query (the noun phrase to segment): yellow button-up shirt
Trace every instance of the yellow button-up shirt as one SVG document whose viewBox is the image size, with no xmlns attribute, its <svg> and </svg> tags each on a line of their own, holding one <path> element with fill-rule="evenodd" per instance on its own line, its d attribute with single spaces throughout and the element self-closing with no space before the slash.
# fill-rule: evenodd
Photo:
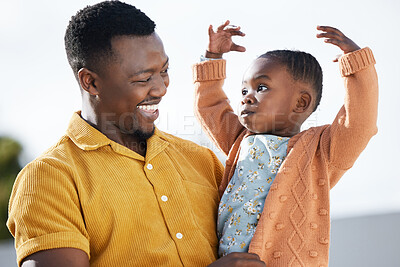
<svg viewBox="0 0 400 267">
<path fill-rule="evenodd" d="M 58 143 L 25 167 L 17 177 L 10 199 L 8 226 L 15 239 L 18 263 L 27 256 L 41 250 L 64 247 L 77 248 L 87 252 L 92 266 L 205 266 L 215 260 L 217 251 L 216 222 L 217 205 L 219 200 L 217 191 L 224 168 L 214 154 L 208 149 L 160 131 L 156 129 L 155 133 L 147 142 L 147 153 L 144 157 L 111 140 L 85 122 L 77 112 L 73 115 L 66 134 Z"/>
</svg>

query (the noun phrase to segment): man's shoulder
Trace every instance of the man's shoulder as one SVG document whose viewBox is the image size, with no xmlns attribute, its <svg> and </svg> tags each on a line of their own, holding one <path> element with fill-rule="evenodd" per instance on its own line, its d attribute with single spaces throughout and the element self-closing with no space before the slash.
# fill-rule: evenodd
<svg viewBox="0 0 400 267">
<path fill-rule="evenodd" d="M 41 168 L 59 168 L 64 165 L 65 167 L 69 165 L 72 158 L 73 154 L 79 153 L 80 148 L 77 148 L 73 141 L 67 136 L 69 135 L 64 135 L 54 144 L 37 157 L 32 161 L 26 165 L 24 169 L 35 169 L 41 166 Z"/>
</svg>

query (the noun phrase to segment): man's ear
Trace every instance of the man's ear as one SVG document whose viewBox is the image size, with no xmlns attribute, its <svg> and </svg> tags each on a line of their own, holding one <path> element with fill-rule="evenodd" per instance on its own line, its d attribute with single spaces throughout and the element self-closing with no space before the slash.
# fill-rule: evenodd
<svg viewBox="0 0 400 267">
<path fill-rule="evenodd" d="M 294 110 L 295 113 L 303 113 L 308 110 L 312 102 L 312 97 L 310 93 L 306 91 L 302 91 L 298 99 L 295 107 Z"/>
<path fill-rule="evenodd" d="M 92 96 L 95 96 L 99 94 L 99 91 L 97 90 L 95 82 L 98 77 L 97 74 L 91 71 L 86 68 L 81 68 L 78 72 L 78 77 L 81 88 L 86 91 Z"/>
</svg>

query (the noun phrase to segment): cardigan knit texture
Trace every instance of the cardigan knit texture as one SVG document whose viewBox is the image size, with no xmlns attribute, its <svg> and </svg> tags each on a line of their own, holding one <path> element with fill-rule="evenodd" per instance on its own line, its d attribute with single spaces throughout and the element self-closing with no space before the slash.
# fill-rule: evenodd
<svg viewBox="0 0 400 267">
<path fill-rule="evenodd" d="M 374 66 L 375 62 L 372 51 L 367 47 L 344 55 L 339 60 L 340 72 L 343 78 L 346 91 L 344 104 L 337 115 L 332 124 L 310 128 L 294 136 L 289 140 L 287 157 L 282 164 L 272 185 L 255 233 L 249 248 L 249 252 L 258 254 L 268 267 L 289 266 L 328 266 L 329 258 L 330 226 L 330 206 L 329 191 L 354 163 L 369 141 L 377 132 L 378 80 Z M 195 112 L 203 127 L 212 140 L 227 156 L 225 171 L 219 190 L 221 197 L 234 172 L 242 139 L 252 133 L 242 126 L 230 105 L 227 97 L 222 88 L 226 74 L 225 71 L 226 61 L 222 59 L 198 63 L 193 66 L 193 77 L 195 85 Z"/>
</svg>

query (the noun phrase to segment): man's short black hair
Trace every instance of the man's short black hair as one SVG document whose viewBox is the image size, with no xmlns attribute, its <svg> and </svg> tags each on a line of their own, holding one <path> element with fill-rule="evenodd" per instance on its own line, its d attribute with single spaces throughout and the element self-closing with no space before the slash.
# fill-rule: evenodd
<svg viewBox="0 0 400 267">
<path fill-rule="evenodd" d="M 312 111 L 316 110 L 320 102 L 322 95 L 322 82 L 323 76 L 321 67 L 315 57 L 308 53 L 300 51 L 290 50 L 274 50 L 266 53 L 258 57 L 261 58 L 266 58 L 274 60 L 286 67 L 286 69 L 295 81 L 299 81 L 304 82 L 310 85 L 314 89 L 316 97 L 314 106 Z"/>
<path fill-rule="evenodd" d="M 65 47 L 69 63 L 76 77 L 79 70 L 83 67 L 93 71 L 101 71 L 102 64 L 106 64 L 113 56 L 111 41 L 113 37 L 122 36 L 147 36 L 154 33 L 155 23 L 141 11 L 134 6 L 118 1 L 106 1 L 87 7 L 79 11 L 71 19 L 65 33 Z"/>
</svg>

